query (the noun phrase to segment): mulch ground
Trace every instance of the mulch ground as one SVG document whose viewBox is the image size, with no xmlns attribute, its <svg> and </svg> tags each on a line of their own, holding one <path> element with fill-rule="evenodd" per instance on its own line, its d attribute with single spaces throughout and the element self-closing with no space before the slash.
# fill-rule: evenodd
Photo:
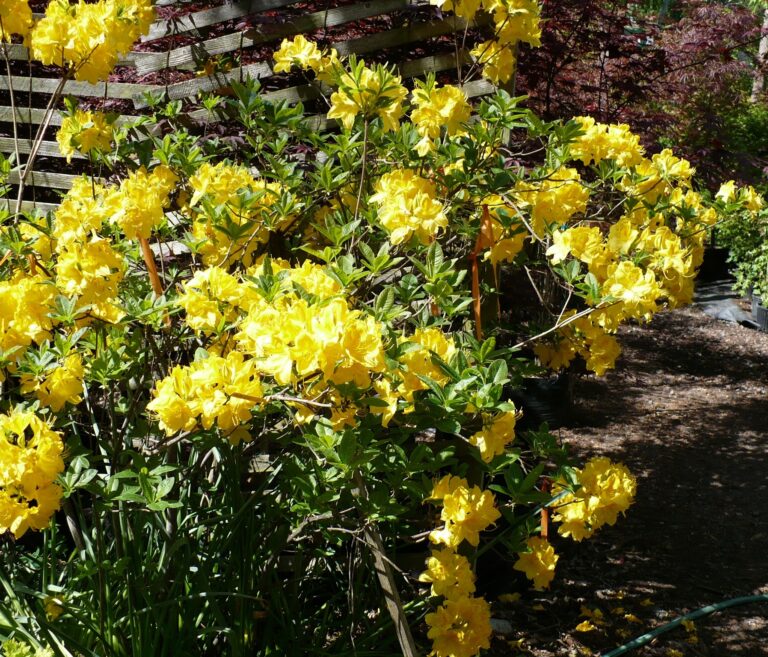
<svg viewBox="0 0 768 657">
<path fill-rule="evenodd" d="M 601 654 L 682 614 L 731 597 L 768 592 L 768 335 L 708 317 L 694 307 L 658 315 L 650 325 L 625 327 L 621 335 L 623 354 L 616 369 L 603 378 L 581 378 L 575 385 L 575 415 L 568 428 L 557 430 L 581 460 L 600 454 L 625 463 L 638 476 L 637 502 L 615 526 L 602 529 L 592 539 L 577 543 L 556 536 L 553 541 L 561 556 L 551 589 L 543 593 L 529 592 L 518 602 L 494 605 L 494 616 L 503 622 L 494 640 L 494 654 L 544 657 Z M 768 603 L 739 607 L 698 620 L 690 631 L 679 627 L 631 654 L 640 657 L 758 657 L 768 655 Z M 574 630 L 591 613 L 603 622 L 587 633 Z"/>
</svg>

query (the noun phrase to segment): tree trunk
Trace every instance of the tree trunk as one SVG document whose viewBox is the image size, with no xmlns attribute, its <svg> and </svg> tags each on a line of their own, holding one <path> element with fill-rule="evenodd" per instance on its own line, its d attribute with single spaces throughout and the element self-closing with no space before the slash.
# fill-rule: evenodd
<svg viewBox="0 0 768 657">
<path fill-rule="evenodd" d="M 763 18 L 761 30 L 761 36 L 755 70 L 754 72 L 752 90 L 750 100 L 753 103 L 757 103 L 764 91 L 765 79 L 765 67 L 768 56 L 768 8 L 763 10 Z"/>
</svg>

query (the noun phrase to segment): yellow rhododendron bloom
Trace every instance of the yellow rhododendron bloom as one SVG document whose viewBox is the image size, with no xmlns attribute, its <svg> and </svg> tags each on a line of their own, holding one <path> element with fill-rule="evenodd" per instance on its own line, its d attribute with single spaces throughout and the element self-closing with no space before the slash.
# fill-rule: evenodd
<svg viewBox="0 0 768 657">
<path fill-rule="evenodd" d="M 240 316 L 237 310 L 247 295 L 248 288 L 240 284 L 237 278 L 218 267 L 211 267 L 194 273 L 191 279 L 184 283 L 184 292 L 176 298 L 176 303 L 186 311 L 186 324 L 194 330 L 210 334 L 219 332 L 225 324 L 232 323 Z"/>
<path fill-rule="evenodd" d="M 87 156 L 93 149 L 106 152 L 110 149 L 113 137 L 113 127 L 104 114 L 99 112 L 84 111 L 77 109 L 73 115 L 64 117 L 60 128 L 56 135 L 57 140 L 61 154 L 70 162 L 76 151 Z"/>
<path fill-rule="evenodd" d="M 71 243 L 88 241 L 102 226 L 109 217 L 109 210 L 104 204 L 104 187 L 98 184 L 94 184 L 87 176 L 81 176 L 74 179 L 72 187 L 63 198 L 60 205 L 55 209 L 52 234 L 57 251 L 61 251 L 67 248 Z"/>
<path fill-rule="evenodd" d="M 252 264 L 255 251 L 268 240 L 270 232 L 289 226 L 295 217 L 281 214 L 278 205 L 284 187 L 278 183 L 254 178 L 245 167 L 221 162 L 215 165 L 205 162 L 189 180 L 193 193 L 189 203 L 194 219 L 192 234 L 200 243 L 199 250 L 206 265 L 219 267 L 241 262 L 247 266 Z"/>
<path fill-rule="evenodd" d="M 484 426 L 482 430 L 474 434 L 469 438 L 469 442 L 479 449 L 483 461 L 489 462 L 496 456 L 504 453 L 506 448 L 515 438 L 515 426 L 518 416 L 515 411 L 506 411 L 495 417 L 488 418 L 484 416 Z"/>
<path fill-rule="evenodd" d="M 78 297 L 79 307 L 92 306 L 89 313 L 103 320 L 113 322 L 117 321 L 122 314 L 117 307 L 118 285 L 123 279 L 125 264 L 122 256 L 114 250 L 109 240 L 95 237 L 86 242 L 71 242 L 59 254 L 55 268 L 57 289 L 67 297 Z"/>
<path fill-rule="evenodd" d="M 363 67 L 355 72 L 345 72 L 339 76 L 339 89 L 331 95 L 331 107 L 328 113 L 328 119 L 339 119 L 346 130 L 352 130 L 356 116 L 361 115 L 366 121 L 377 117 L 381 118 L 384 131 L 395 131 L 399 126 L 399 121 L 404 112 L 403 103 L 408 94 L 407 89 L 402 86 L 400 77 L 395 75 L 384 66 L 378 65 L 374 68 Z"/>
<path fill-rule="evenodd" d="M 61 435 L 52 429 L 50 425 L 30 411 L 13 410 L 7 414 L 0 415 L 0 534 L 10 530 L 16 538 L 20 538 L 28 529 L 42 529 L 46 527 L 52 514 L 60 507 L 61 489 L 54 481 L 64 469 L 64 463 L 62 458 L 63 446 Z"/>
<path fill-rule="evenodd" d="M 119 55 L 129 52 L 134 42 L 149 29 L 154 13 L 151 0 L 103 0 L 93 3 L 86 3 L 81 0 L 76 4 L 71 4 L 66 0 L 54 0 L 46 6 L 45 16 L 34 25 L 29 36 L 31 57 L 47 65 L 53 64 L 71 69 L 76 79 L 94 83 L 107 78 L 117 63 Z"/>
<path fill-rule="evenodd" d="M 580 160 L 586 165 L 591 163 L 598 164 L 604 160 L 614 160 L 619 167 L 633 167 L 643 161 L 644 150 L 640 143 L 638 135 L 633 134 L 627 124 L 613 124 L 609 125 L 598 123 L 591 117 L 580 116 L 572 119 L 580 124 L 584 134 L 578 137 L 570 146 L 570 153 L 573 158 Z"/>
<path fill-rule="evenodd" d="M 442 369 L 432 361 L 432 352 L 448 363 L 456 352 L 456 348 L 453 342 L 439 329 L 431 327 L 429 328 L 418 328 L 411 337 L 401 339 L 400 342 L 407 342 L 418 347 L 409 349 L 400 357 L 400 361 L 404 368 L 400 373 L 402 383 L 398 389 L 405 400 L 412 401 L 414 392 L 421 390 L 426 390 L 428 386 L 418 377 L 427 377 L 442 385 L 448 381 L 448 377 Z"/>
<path fill-rule="evenodd" d="M 371 317 L 350 308 L 343 298 L 335 298 L 323 303 L 312 304 L 291 294 L 280 298 L 273 304 L 257 303 L 250 307 L 246 316 L 241 322 L 235 339 L 240 348 L 255 358 L 262 372 L 271 375 L 282 385 L 315 373 L 321 373 L 324 379 L 338 385 L 349 383 L 365 388 L 371 385 L 371 373 L 384 371 L 384 355 L 380 325 Z"/>
<path fill-rule="evenodd" d="M 519 181 L 515 186 L 514 192 L 516 200 L 524 207 L 530 209 L 532 230 L 539 236 L 543 236 L 545 228 L 552 224 L 563 225 L 575 215 L 585 213 L 589 196 L 589 191 L 581 182 L 580 176 L 576 170 L 571 168 L 562 168 L 549 173 L 539 182 Z"/>
<path fill-rule="evenodd" d="M 465 539 L 470 545 L 477 546 L 479 542 L 479 533 L 495 522 L 501 515 L 495 506 L 495 497 L 489 490 L 482 490 L 476 486 L 469 487 L 465 485 L 461 485 L 442 498 L 443 507 L 441 517 L 445 524 L 444 528 L 432 531 L 429 539 L 436 544 L 443 544 L 450 548 L 455 548 Z"/>
<path fill-rule="evenodd" d="M 390 242 L 395 245 L 407 241 L 413 234 L 423 244 L 427 244 L 439 231 L 448 226 L 448 220 L 442 203 L 436 198 L 437 194 L 435 184 L 431 181 L 421 177 L 411 170 L 395 170 L 383 175 L 375 184 L 375 194 L 370 197 L 370 202 L 378 206 L 378 220 L 390 234 Z"/>
<path fill-rule="evenodd" d="M 514 569 L 523 572 L 534 584 L 537 589 L 548 588 L 554 577 L 556 564 L 559 558 L 547 540 L 541 537 L 534 536 L 526 540 L 527 551 L 519 554 L 519 558 L 514 565 Z"/>
<path fill-rule="evenodd" d="M 746 187 L 741 189 L 739 195 L 739 200 L 750 212 L 755 213 L 759 212 L 765 205 L 763 197 L 751 186 Z"/>
<path fill-rule="evenodd" d="M 576 492 L 565 495 L 559 502 L 553 520 L 561 524 L 557 531 L 564 536 L 571 536 L 576 542 L 589 537 L 604 524 L 614 525 L 619 514 L 623 514 L 634 501 L 636 490 L 636 479 L 624 465 L 612 463 L 608 458 L 600 457 L 590 460 L 582 470 L 576 470 L 576 478 L 580 486 Z M 558 486 L 552 491 L 558 493 Z"/>
<path fill-rule="evenodd" d="M 535 47 L 540 46 L 541 32 L 541 19 L 540 15 L 541 9 L 537 0 L 505 0 L 501 2 L 494 2 L 493 16 L 496 36 L 501 44 L 513 44 L 519 42 L 527 43 Z"/>
<path fill-rule="evenodd" d="M 488 40 L 475 46 L 470 52 L 472 57 L 483 66 L 482 73 L 483 77 L 495 84 L 502 84 L 507 82 L 511 79 L 516 67 L 516 60 L 513 47 L 509 45 L 505 45 L 496 40 Z"/>
<path fill-rule="evenodd" d="M 7 281 L 0 281 L 0 350 L 9 351 L 16 347 L 26 347 L 34 342 L 38 344 L 50 337 L 50 331 L 53 325 L 50 317 L 57 292 L 55 287 L 43 275 L 29 276 L 24 272 L 20 272 Z"/>
<path fill-rule="evenodd" d="M 209 430 L 214 424 L 234 442 L 248 438 L 248 433 L 240 430 L 240 426 L 252 418 L 251 410 L 263 396 L 259 369 L 255 360 L 246 358 L 241 352 L 232 351 L 225 357 L 212 354 L 205 358 L 194 362 L 188 367 L 176 366 L 168 376 L 157 383 L 154 392 L 154 398 L 146 407 L 156 416 L 161 427 L 169 436 L 181 430 L 190 431 L 199 425 Z"/>
<path fill-rule="evenodd" d="M 730 203 L 736 199 L 736 185 L 734 180 L 729 180 L 721 185 L 717 193 L 716 192 L 715 198 L 721 200 L 726 203 Z"/>
<path fill-rule="evenodd" d="M 302 35 L 296 35 L 292 41 L 288 39 L 284 39 L 281 44 L 280 49 L 274 53 L 275 64 L 274 69 L 274 73 L 289 72 L 294 65 L 307 69 L 318 70 L 322 61 L 322 55 L 315 42 L 309 41 Z"/>
<path fill-rule="evenodd" d="M 483 256 L 494 265 L 503 262 L 512 262 L 523 249 L 526 241 L 530 237 L 516 210 L 505 202 L 503 198 L 497 195 L 491 195 L 484 198 L 481 205 L 488 208 L 491 221 L 492 243 Z M 510 217 L 514 218 L 513 222 Z"/>
<path fill-rule="evenodd" d="M 119 189 L 114 189 L 107 193 L 105 202 L 111 211 L 111 220 L 118 224 L 128 239 L 148 239 L 153 229 L 160 225 L 164 219 L 164 209 L 170 205 L 169 196 L 178 179 L 174 173 L 165 165 L 159 165 L 149 172 L 143 167 L 130 173 L 121 183 Z"/>
<path fill-rule="evenodd" d="M 419 155 L 424 156 L 434 148 L 433 141 L 439 137 L 444 127 L 447 136 L 452 136 L 458 133 L 469 119 L 471 108 L 463 91 L 457 87 L 450 85 L 438 87 L 432 81 L 422 85 L 417 82 L 417 86 L 413 93 L 413 102 L 415 107 L 411 113 L 411 120 L 416 127 L 417 132 L 422 138 L 416 148 Z"/>
<path fill-rule="evenodd" d="M 425 619 L 429 629 L 427 635 L 433 642 L 431 656 L 436 657 L 475 657 L 481 649 L 489 649 L 492 631 L 490 620 L 490 607 L 483 598 L 469 597 L 460 597 L 453 599 L 448 599 L 434 612 L 427 614 Z"/>
<path fill-rule="evenodd" d="M 430 0 L 430 4 L 436 6 L 445 11 L 451 11 L 459 17 L 468 21 L 472 20 L 480 8 L 481 4 L 481 0 Z"/>
<path fill-rule="evenodd" d="M 627 317 L 648 319 L 657 309 L 657 299 L 663 294 L 652 271 L 644 271 L 639 267 L 628 261 L 623 261 L 613 267 L 603 286 L 603 294 L 609 296 L 622 302 L 622 308 Z"/>
<path fill-rule="evenodd" d="M 33 24 L 33 16 L 27 0 L 0 0 L 0 18 L 2 22 L 2 26 L 0 30 L 0 40 L 10 43 L 12 34 L 17 34 L 23 37 L 27 37 Z"/>
<path fill-rule="evenodd" d="M 62 364 L 58 365 L 41 381 L 37 381 L 27 376 L 22 376 L 22 392 L 26 393 L 34 391 L 42 406 L 46 406 L 55 412 L 59 411 L 67 404 L 78 404 L 82 398 L 84 369 L 81 356 L 77 352 L 67 356 Z"/>
<path fill-rule="evenodd" d="M 433 596 L 440 596 L 450 599 L 467 596 L 475 592 L 475 576 L 466 557 L 448 549 L 442 549 L 433 551 L 427 562 L 427 570 L 420 575 L 419 581 L 431 583 L 431 592 Z"/>
</svg>

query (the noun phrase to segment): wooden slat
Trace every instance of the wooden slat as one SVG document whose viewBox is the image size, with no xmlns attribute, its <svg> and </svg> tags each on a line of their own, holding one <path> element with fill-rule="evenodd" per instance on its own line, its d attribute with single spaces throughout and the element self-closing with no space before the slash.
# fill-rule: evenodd
<svg viewBox="0 0 768 657">
<path fill-rule="evenodd" d="M 43 141 L 40 146 L 38 152 L 39 156 L 55 157 L 60 158 L 65 156 L 60 153 L 58 143 L 54 141 Z M 8 154 L 15 152 L 16 146 L 13 138 L 0 137 L 0 152 Z M 32 140 L 24 139 L 18 139 L 18 149 L 19 153 L 27 154 L 31 151 Z M 72 157 L 74 159 L 87 159 L 79 153 L 75 152 Z"/>
<path fill-rule="evenodd" d="M 243 48 L 314 30 L 339 26 L 350 22 L 384 14 L 409 7 L 409 0 L 375 0 L 333 9 L 325 10 L 298 17 L 286 24 L 271 26 L 266 30 L 261 32 L 255 30 L 238 32 L 211 39 L 192 46 L 188 46 L 171 50 L 166 53 L 149 54 L 136 64 L 139 73 L 145 73 L 194 63 L 201 58 L 201 52 L 209 56 L 233 52 Z"/>
<path fill-rule="evenodd" d="M 59 189 L 70 189 L 75 179 L 79 177 L 75 175 L 40 171 L 34 170 L 27 179 L 26 184 L 29 187 L 41 187 Z M 18 170 L 12 170 L 9 175 L 8 182 L 13 185 L 18 184 L 20 178 Z"/>
<path fill-rule="evenodd" d="M 299 0 L 240 0 L 232 3 L 190 14 L 175 21 L 158 21 L 152 25 L 147 35 L 141 38 L 142 42 L 150 41 L 174 34 L 183 34 L 198 31 L 222 22 L 246 16 L 250 14 L 295 4 Z"/>
<path fill-rule="evenodd" d="M 8 58 L 13 61 L 29 61 L 29 52 L 27 47 L 21 44 L 3 44 L 7 51 Z M 117 65 L 122 66 L 136 66 L 136 60 L 154 53 L 131 52 L 118 59 Z"/>
<path fill-rule="evenodd" d="M 196 95 L 201 92 L 212 92 L 222 88 L 234 80 L 240 80 L 250 77 L 256 79 L 273 75 L 271 64 L 266 62 L 258 62 L 244 67 L 237 67 L 228 72 L 193 79 L 169 85 L 164 88 L 164 97 L 168 100 L 176 100 L 188 98 Z M 142 94 L 133 97 L 134 106 L 139 109 L 149 106 Z"/>
<path fill-rule="evenodd" d="M 65 83 L 64 94 L 80 97 L 102 97 L 106 96 L 112 99 L 129 99 L 150 91 L 155 92 L 164 90 L 164 86 L 109 82 L 102 82 L 95 84 L 71 80 Z M 31 78 L 23 76 L 12 76 L 11 80 L 14 90 L 21 92 L 41 93 L 52 94 L 58 86 L 60 80 L 56 78 Z M 0 75 L 0 90 L 8 90 L 8 78 Z"/>
<path fill-rule="evenodd" d="M 30 112 L 28 108 L 16 107 L 16 116 L 19 123 L 38 125 L 44 120 L 45 110 L 33 108 Z M 13 118 L 13 113 L 12 108 L 5 106 L 0 106 L 0 122 L 12 122 Z M 132 115 L 121 115 L 116 120 L 117 126 L 134 120 L 139 117 Z M 53 115 L 50 122 L 51 126 L 61 126 L 62 114 L 58 111 L 54 111 Z"/>
<path fill-rule="evenodd" d="M 53 203 L 47 203 L 36 201 L 23 200 L 21 206 L 21 211 L 26 212 L 36 209 L 44 212 L 53 211 L 57 208 L 59 204 Z M 5 210 L 9 212 L 14 212 L 15 210 L 16 203 L 15 199 L 3 198 L 0 201 L 0 210 Z"/>
</svg>

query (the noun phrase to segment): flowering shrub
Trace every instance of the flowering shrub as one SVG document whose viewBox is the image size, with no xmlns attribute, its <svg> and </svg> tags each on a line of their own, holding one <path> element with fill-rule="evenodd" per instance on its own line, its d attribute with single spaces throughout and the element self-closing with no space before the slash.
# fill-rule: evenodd
<svg viewBox="0 0 768 657">
<path fill-rule="evenodd" d="M 410 93 L 392 68 L 340 57 L 301 37 L 284 41 L 274 58 L 279 73 L 298 69 L 332 86 L 327 117 L 338 120 L 338 132 L 317 132 L 305 118 L 303 107 L 266 103 L 256 82 L 233 83 L 234 97 L 218 100 L 244 134 L 237 144 L 199 136 L 166 108 L 162 131 L 152 118 L 117 128 L 99 114 L 72 109 L 58 136 L 63 149 L 88 155 L 111 171 L 106 182 L 80 177 L 53 213 L 8 213 L 2 223 L 0 274 L 0 530 L 19 542 L 0 553 L 8 602 L 0 602 L 0 631 L 61 655 L 266 653 L 380 651 L 394 624 L 404 654 L 426 637 L 437 657 L 474 655 L 491 644 L 490 609 L 474 572 L 477 559 L 507 559 L 539 588 L 551 585 L 558 557 L 546 531 L 550 506 L 560 534 L 581 541 L 625 512 L 635 498 L 635 479 L 623 466 L 598 458 L 578 470 L 546 426 L 523 429 L 513 394 L 525 378 L 565 368 L 578 357 L 597 375 L 615 366 L 619 325 L 689 301 L 707 233 L 722 212 L 739 211 L 747 199 L 709 204 L 692 189 L 690 165 L 667 150 L 648 158 L 627 126 L 602 125 L 584 116 L 565 123 L 544 123 L 502 90 L 473 106 L 459 87 L 440 85 L 430 75 Z M 539 7 L 532 1 L 482 3 L 493 16 L 497 52 L 536 41 Z M 130 45 L 108 37 L 126 21 L 138 31 L 146 26 L 144 7 L 103 0 L 101 5 L 57 6 L 68 44 L 89 11 L 117 19 L 98 22 L 116 53 Z M 96 48 L 92 60 L 64 51 L 65 75 L 102 75 L 114 57 Z M 511 59 L 478 55 L 490 78 L 512 77 Z M 414 553 L 422 573 L 397 576 L 391 562 L 405 564 Z M 479 3 L 443 2 L 443 8 L 468 18 Z M 47 28 L 48 14 L 32 27 L 32 44 Z"/>
</svg>

